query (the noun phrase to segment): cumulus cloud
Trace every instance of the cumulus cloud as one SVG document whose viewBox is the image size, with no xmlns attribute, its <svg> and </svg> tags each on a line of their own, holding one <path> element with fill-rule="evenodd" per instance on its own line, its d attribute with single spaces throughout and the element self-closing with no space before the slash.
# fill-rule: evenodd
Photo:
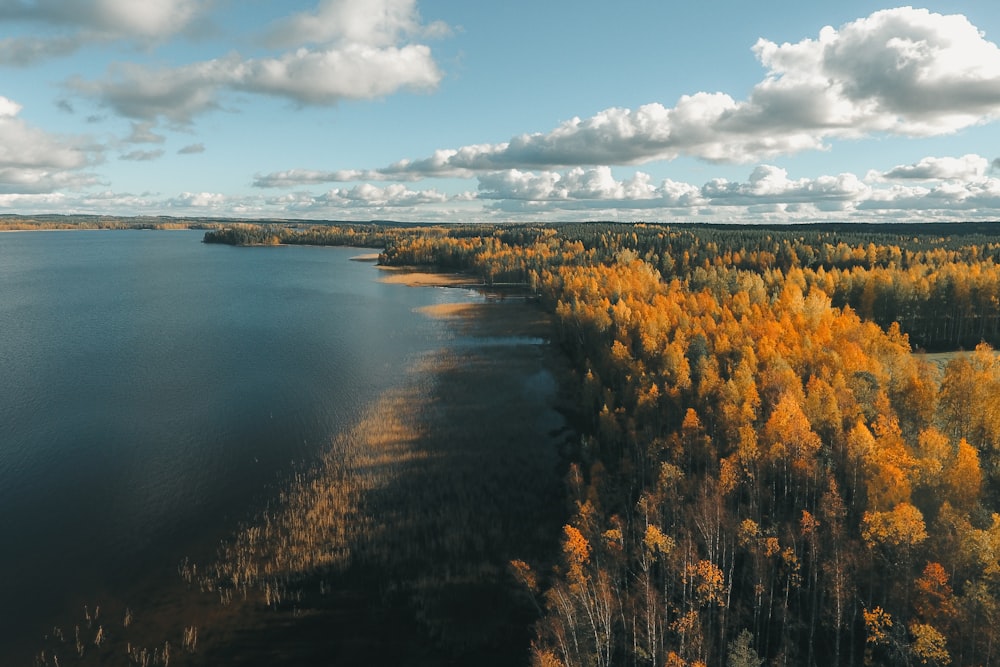
<svg viewBox="0 0 1000 667">
<path fill-rule="evenodd" d="M 207 6 L 207 0 L 145 0 L 138 2 L 131 0 L 36 0 L 30 3 L 19 0 L 0 0 L 0 22 L 18 21 L 43 24 L 63 31 L 51 37 L 17 37 L 0 40 L 0 64 L 25 66 L 44 59 L 69 55 L 88 43 L 121 40 L 146 45 L 160 41 L 190 27 Z"/>
<path fill-rule="evenodd" d="M 668 218 L 707 215 L 718 221 L 746 222 L 872 219 L 873 214 L 927 220 L 960 215 L 970 219 L 995 219 L 1000 216 L 1000 179 L 984 176 L 979 156 L 956 158 L 925 158 L 916 165 L 936 165 L 927 179 L 940 181 L 934 185 L 904 185 L 884 180 L 871 184 L 850 173 L 804 178 L 791 178 L 785 169 L 766 164 L 755 167 L 744 182 L 715 178 L 700 186 L 667 179 L 657 184 L 643 171 L 624 179 L 615 179 L 608 168 L 585 169 L 575 168 L 566 172 L 510 170 L 479 175 L 478 199 L 488 202 L 487 209 L 505 213 L 548 214 L 558 211 L 595 211 L 602 212 L 641 211 Z M 978 168 L 962 170 L 955 166 L 964 164 Z"/>
<path fill-rule="evenodd" d="M 136 119 L 152 121 L 162 116 L 179 123 L 187 123 L 194 115 L 219 106 L 216 97 L 217 90 L 232 73 L 226 69 L 239 62 L 212 61 L 173 69 L 152 70 L 133 64 L 122 64 L 115 67 L 109 79 L 99 82 L 84 80 L 78 77 L 69 81 L 70 87 L 81 93 L 94 96 L 123 116 Z"/>
<path fill-rule="evenodd" d="M 644 209 L 699 209 L 708 205 L 714 207 L 784 207 L 808 204 L 825 211 L 846 210 L 869 195 L 870 188 L 853 174 L 843 174 L 812 179 L 790 179 L 784 169 L 768 165 L 761 165 L 754 169 L 746 182 L 731 182 L 724 179 L 714 179 L 701 186 L 667 179 L 656 185 L 648 174 L 637 172 L 629 179 L 616 180 L 608 167 L 592 169 L 575 168 L 563 174 L 552 171 L 534 173 L 515 170 L 485 174 L 479 177 L 479 198 L 508 202 L 502 207 L 506 210 L 525 208 L 524 203 L 573 210 L 589 208 Z"/>
<path fill-rule="evenodd" d="M 436 88 L 442 76 L 428 45 L 407 42 L 409 35 L 420 32 L 421 27 L 413 0 L 379 0 L 373 9 L 371 0 L 337 0 L 322 2 L 315 13 L 297 14 L 279 25 L 271 35 L 272 42 L 285 45 L 320 42 L 269 56 L 247 58 L 237 53 L 177 67 L 153 69 L 135 64 L 117 65 L 101 80 L 72 79 L 70 86 L 82 94 L 92 96 L 124 117 L 151 121 L 161 116 L 178 123 L 190 123 L 196 115 L 220 107 L 224 91 L 238 91 L 284 98 L 297 105 L 334 105 L 342 101 L 377 98 L 403 90 L 422 91 Z M 304 31 L 293 41 L 294 30 Z"/>
<path fill-rule="evenodd" d="M 424 190 L 412 190 L 398 184 L 392 184 L 385 187 L 380 187 L 369 184 L 362 184 L 349 189 L 334 189 L 317 199 L 322 203 L 333 206 L 394 207 L 401 207 L 448 202 L 448 196 L 434 189 Z"/>
<path fill-rule="evenodd" d="M 870 197 L 857 205 L 860 210 L 898 211 L 903 210 L 911 210 L 933 215 L 943 212 L 960 212 L 965 213 L 981 211 L 987 216 L 994 219 L 1000 215 L 1000 179 L 992 178 L 985 178 L 977 181 L 963 182 L 947 181 L 933 187 L 896 185 L 890 188 L 873 191 Z"/>
<path fill-rule="evenodd" d="M 66 210 L 65 203 L 66 197 L 61 193 L 49 193 L 41 194 L 19 193 L 8 194 L 0 191 L 0 208 L 15 210 L 19 212 L 35 210 Z"/>
<path fill-rule="evenodd" d="M 607 166 L 593 169 L 575 168 L 563 174 L 552 171 L 534 173 L 515 170 L 488 173 L 479 177 L 479 198 L 484 199 L 558 204 L 563 207 L 578 208 L 593 205 L 605 207 L 641 208 L 691 206 L 703 203 L 697 187 L 667 179 L 658 185 L 653 184 L 650 175 L 637 171 L 631 179 L 616 180 Z"/>
<path fill-rule="evenodd" d="M 225 210 L 231 202 L 231 198 L 224 194 L 218 193 L 203 192 L 197 193 L 185 192 L 177 196 L 166 200 L 165 205 L 169 208 L 180 208 L 187 209 L 192 208 L 210 210 Z"/>
<path fill-rule="evenodd" d="M 78 190 L 99 184 L 100 180 L 96 175 L 70 171 L 64 171 L 40 168 L 22 168 L 0 167 L 0 194 L 48 194 L 66 190 Z"/>
<path fill-rule="evenodd" d="M 414 90 L 428 90 L 438 85 L 441 75 L 426 45 L 413 45 L 380 47 L 358 44 L 351 44 L 346 46 L 313 50 L 301 49 L 273 58 L 247 60 L 241 63 L 231 75 L 222 81 L 223 85 L 249 92 L 281 96 L 300 104 L 330 105 L 346 99 L 369 99 L 383 96 L 404 88 Z"/>
<path fill-rule="evenodd" d="M 245 59 L 235 55 L 176 68 L 153 70 L 133 64 L 118 66 L 109 78 L 102 81 L 71 80 L 70 85 L 79 92 L 96 98 L 123 116 L 136 119 L 153 120 L 161 116 L 182 124 L 190 123 L 196 115 L 220 107 L 220 94 L 226 89 L 282 97 L 300 105 L 333 105 L 343 100 L 376 98 L 396 92 L 401 89 L 428 90 L 436 86 L 441 76 L 428 47 L 422 45 L 382 48 L 353 45 L 348 47 L 312 50 L 302 49 L 273 58 Z"/>
<path fill-rule="evenodd" d="M 177 153 L 181 155 L 199 154 L 205 152 L 205 148 L 204 144 L 200 143 L 193 144 L 187 145 L 178 150 Z"/>
<path fill-rule="evenodd" d="M 23 107 L 16 102 L 5 97 L 0 96 L 0 118 L 11 118 L 19 114 Z"/>
<path fill-rule="evenodd" d="M 101 160 L 100 151 L 89 145 L 85 138 L 53 135 L 32 126 L 19 117 L 22 108 L 20 104 L 0 95 L 0 193 L 44 193 L 63 188 L 80 188 L 95 183 L 97 178 L 79 171 Z"/>
<path fill-rule="evenodd" d="M 267 204 L 284 212 L 298 214 L 328 210 L 347 211 L 366 211 L 368 215 L 380 209 L 399 210 L 422 206 L 434 206 L 456 201 L 468 201 L 473 198 L 470 192 L 451 196 L 433 189 L 421 190 L 412 190 L 400 184 L 392 184 L 385 187 L 381 187 L 366 183 L 349 188 L 336 188 L 318 195 L 302 191 L 284 194 L 266 199 Z"/>
<path fill-rule="evenodd" d="M 468 177 L 480 172 L 513 169 L 547 169 L 576 166 L 639 164 L 686 155 L 713 162 L 747 163 L 807 150 L 824 149 L 828 140 L 887 133 L 905 136 L 941 135 L 994 120 L 1000 112 L 1000 50 L 963 16 L 934 14 L 926 10 L 905 7 L 877 12 L 838 28 L 824 27 L 816 38 L 781 44 L 760 38 L 752 50 L 767 73 L 743 101 L 724 93 L 697 92 L 680 98 L 671 108 L 655 102 L 635 109 L 610 108 L 591 117 L 570 119 L 547 133 L 522 134 L 504 142 L 443 149 L 426 158 L 400 161 L 377 171 L 385 177 Z"/>
<path fill-rule="evenodd" d="M 467 220 L 509 219 L 524 215 L 534 220 L 609 219 L 633 212 L 632 219 L 683 220 L 707 219 L 716 222 L 779 222 L 923 220 L 987 220 L 1000 218 L 1000 179 L 989 177 L 962 179 L 940 179 L 935 183 L 897 180 L 866 184 L 852 174 L 795 178 L 779 167 L 759 164 L 741 181 L 711 180 L 700 186 L 666 179 L 658 183 L 642 171 L 617 179 L 607 168 L 530 172 L 514 170 L 481 174 L 478 193 L 446 194 L 433 189 L 415 190 L 396 183 L 384 187 L 368 183 L 315 194 L 300 190 L 271 197 L 225 195 L 211 192 L 184 192 L 175 196 L 106 192 L 58 195 L 59 210 L 101 210 L 132 214 L 172 211 L 188 214 L 323 217 L 332 214 L 344 219 L 368 219 L 382 215 L 418 214 L 422 220 L 451 219 L 460 214 Z M 0 169 L 0 206 L 20 205 L 21 210 L 52 210 L 54 199 L 41 185 L 36 195 L 26 186 L 14 193 L 2 184 L 11 178 Z"/>
<path fill-rule="evenodd" d="M 882 176 L 887 179 L 952 180 L 966 180 L 983 177 L 989 169 L 989 163 L 986 158 L 973 154 L 968 154 L 958 158 L 950 157 L 927 157 L 914 164 L 897 166 L 885 172 Z"/>
<path fill-rule="evenodd" d="M 746 183 L 731 182 L 724 179 L 714 179 L 701 188 L 701 193 L 710 204 L 718 206 L 811 203 L 825 210 L 842 210 L 852 203 L 867 196 L 871 188 L 853 174 L 845 173 L 834 176 L 823 176 L 813 179 L 789 179 L 786 170 L 771 165 L 762 165 L 755 168 Z"/>
</svg>

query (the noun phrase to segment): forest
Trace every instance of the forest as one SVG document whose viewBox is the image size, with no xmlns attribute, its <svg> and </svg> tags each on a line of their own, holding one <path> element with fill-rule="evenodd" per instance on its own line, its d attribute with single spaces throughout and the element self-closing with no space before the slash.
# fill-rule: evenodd
<svg viewBox="0 0 1000 667">
<path fill-rule="evenodd" d="M 531 664 L 541 667 L 599 665 L 990 665 L 1000 661 L 1000 364 L 994 351 L 1000 331 L 1000 224 L 741 227 L 627 224 L 464 226 L 405 229 L 325 227 L 263 230 L 260 238 L 274 242 L 343 243 L 353 238 L 381 247 L 383 264 L 427 266 L 477 275 L 484 283 L 524 283 L 555 320 L 554 337 L 571 361 L 579 390 L 579 445 L 564 464 L 566 519 L 550 562 L 511 561 L 510 573 L 539 609 L 530 650 Z M 233 242 L 222 230 L 205 238 Z"/>
</svg>

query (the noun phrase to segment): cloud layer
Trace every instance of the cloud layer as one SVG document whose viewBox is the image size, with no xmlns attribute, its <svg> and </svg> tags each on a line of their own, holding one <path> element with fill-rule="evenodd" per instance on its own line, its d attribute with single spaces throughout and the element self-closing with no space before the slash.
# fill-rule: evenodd
<svg viewBox="0 0 1000 667">
<path fill-rule="evenodd" d="M 8 98 L 0 96 L 0 193 L 46 193 L 65 188 L 74 189 L 95 184 L 98 180 L 93 175 L 83 174 L 81 170 L 101 160 L 100 152 L 89 145 L 84 138 L 52 135 L 30 125 L 20 118 L 21 106 Z"/>
<path fill-rule="evenodd" d="M 826 141 L 884 133 L 906 136 L 943 135 L 996 119 L 1000 111 L 1000 50 L 962 15 L 945 16 L 920 9 L 905 7 L 877 12 L 836 29 L 825 26 L 816 38 L 781 45 L 761 38 L 752 50 L 767 73 L 744 101 L 723 93 L 698 92 L 681 97 L 671 108 L 655 102 L 633 109 L 612 107 L 588 118 L 572 118 L 549 132 L 518 135 L 503 143 L 474 144 L 455 149 L 440 149 L 427 158 L 403 160 L 377 170 L 378 177 L 402 180 L 429 177 L 469 177 L 479 172 L 507 169 L 540 169 L 605 165 L 634 165 L 687 155 L 711 162 L 746 163 L 827 147 Z"/>
<path fill-rule="evenodd" d="M 88 43 L 122 40 L 141 45 L 151 45 L 190 27 L 209 4 L 206 0 L 82 0 L 0 0 L 0 22 L 14 22 L 40 24 L 56 29 L 56 34 L 48 37 L 13 37 L 0 40 L 0 64 L 25 66 L 47 58 L 69 55 Z"/>
<path fill-rule="evenodd" d="M 266 38 L 271 45 L 300 46 L 271 56 L 250 58 L 237 53 L 181 66 L 155 69 L 135 64 L 119 64 L 102 79 L 94 80 L 77 77 L 69 83 L 78 93 L 92 97 L 124 117 L 147 121 L 163 117 L 176 123 L 189 124 L 197 115 L 220 107 L 223 94 L 229 90 L 283 98 L 297 105 L 333 105 L 345 100 L 378 98 L 401 90 L 424 91 L 436 88 L 442 76 L 428 45 L 408 42 L 410 37 L 442 32 L 444 28 L 423 27 L 414 0 L 324 0 L 315 12 L 292 15 L 275 26 Z"/>
<path fill-rule="evenodd" d="M 0 0 L 0 23 L 14 35 L 0 40 L 0 65 L 29 65 L 46 58 L 70 55 L 85 45 L 104 47 L 105 62 L 120 53 L 141 55 L 98 72 L 65 80 L 56 103 L 64 119 L 80 121 L 81 132 L 100 131 L 102 146 L 91 137 L 52 134 L 32 124 L 45 114 L 23 114 L 19 103 L 0 96 L 0 207 L 88 207 L 150 214 L 159 211 L 212 214 L 365 217 L 496 219 L 529 215 L 536 219 L 605 218 L 613 214 L 649 219 L 771 220 L 1000 218 L 1000 158 L 959 150 L 897 165 L 913 155 L 807 177 L 788 173 L 780 158 L 806 151 L 836 151 L 844 140 L 900 141 L 955 134 L 1000 118 L 1000 49 L 965 17 L 906 7 L 884 10 L 792 43 L 759 39 L 744 56 L 757 58 L 762 73 L 741 98 L 693 88 L 673 102 L 655 101 L 633 108 L 612 106 L 592 115 L 571 118 L 548 131 L 521 133 L 502 142 L 487 141 L 433 150 L 374 169 L 350 168 L 334 150 L 320 151 L 316 166 L 236 175 L 254 189 L 248 195 L 213 192 L 118 193 L 93 172 L 102 164 L 141 174 L 147 161 L 184 160 L 185 167 L 224 163 L 223 141 L 213 139 L 209 156 L 195 121 L 215 109 L 252 113 L 254 97 L 277 98 L 296 108 L 379 98 L 403 91 L 433 91 L 444 76 L 427 41 L 450 34 L 448 25 L 423 21 L 415 0 L 315 0 L 310 9 L 286 15 L 241 37 L 240 51 L 189 51 L 157 49 L 179 35 L 190 36 L 210 22 L 219 0 Z M 636 167 L 684 157 L 712 164 L 744 164 L 735 180 L 709 177 L 656 178 Z M 412 184 L 430 178 L 467 180 L 423 189 Z M 90 101 L 104 109 L 83 126 L 84 112 Z"/>
<path fill-rule="evenodd" d="M 808 178 L 792 178 L 784 168 L 765 164 L 752 168 L 744 180 L 711 179 L 701 185 L 665 179 L 657 181 L 642 171 L 617 179 L 608 167 L 573 168 L 563 172 L 507 170 L 478 175 L 478 192 L 445 193 L 436 189 L 413 189 L 400 184 L 361 184 L 348 188 L 336 188 L 317 194 L 302 190 L 269 196 L 256 195 L 236 196 L 208 192 L 188 193 L 167 197 L 106 192 L 99 194 L 55 195 L 41 186 L 35 194 L 10 194 L 10 189 L 0 189 L 0 207 L 51 207 L 56 199 L 64 210 L 100 206 L 103 210 L 134 214 L 166 211 L 178 214 L 277 216 L 366 220 L 382 216 L 399 219 L 444 220 L 509 220 L 524 216 L 531 220 L 602 219 L 658 220 L 752 222 L 777 222 L 943 220 L 991 220 L 1000 218 L 1000 179 L 981 172 L 978 166 L 989 161 L 978 155 L 967 155 L 960 158 L 927 157 L 908 165 L 900 165 L 862 177 L 849 173 Z M 945 168 L 957 164 L 973 165 L 972 169 Z M 5 173 L 0 167 L 0 186 Z"/>
<path fill-rule="evenodd" d="M 640 218 L 650 211 L 690 219 L 709 213 L 722 213 L 727 220 L 750 222 L 762 214 L 787 221 L 874 219 L 881 213 L 902 212 L 922 220 L 958 214 L 979 219 L 996 218 L 1000 212 L 1000 179 L 986 176 L 987 159 L 975 154 L 956 158 L 927 157 L 911 165 L 898 165 L 883 173 L 873 172 L 863 179 L 852 173 L 792 179 L 784 168 L 766 164 L 755 167 L 744 182 L 715 178 L 699 186 L 666 179 L 656 184 L 648 174 L 636 171 L 630 178 L 616 179 L 607 167 L 587 169 L 577 167 L 566 172 L 546 171 L 536 173 L 513 170 L 480 174 L 478 199 L 494 202 L 490 208 L 508 213 L 604 210 L 631 211 Z"/>
</svg>

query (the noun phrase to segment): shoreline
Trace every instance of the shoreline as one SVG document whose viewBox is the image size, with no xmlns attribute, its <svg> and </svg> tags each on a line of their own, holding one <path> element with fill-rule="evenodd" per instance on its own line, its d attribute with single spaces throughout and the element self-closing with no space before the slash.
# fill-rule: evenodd
<svg viewBox="0 0 1000 667">
<path fill-rule="evenodd" d="M 485 287 L 477 278 L 468 274 L 432 272 L 413 267 L 402 267 L 378 265 L 377 268 L 382 274 L 377 280 L 382 283 L 403 285 L 411 287 L 465 287 L 474 289 Z"/>
</svg>

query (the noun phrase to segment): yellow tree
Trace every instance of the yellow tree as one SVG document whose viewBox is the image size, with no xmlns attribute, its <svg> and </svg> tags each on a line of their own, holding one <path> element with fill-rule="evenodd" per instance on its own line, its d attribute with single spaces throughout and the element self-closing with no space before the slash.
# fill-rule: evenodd
<svg viewBox="0 0 1000 667">
<path fill-rule="evenodd" d="M 773 466 L 777 469 L 782 480 L 786 498 L 790 490 L 794 490 L 793 507 L 802 507 L 801 502 L 815 485 L 815 479 L 819 470 L 817 456 L 822 443 L 819 437 L 812 429 L 808 419 L 802 409 L 799 397 L 794 392 L 784 392 L 763 428 L 764 441 L 768 458 Z"/>
</svg>

